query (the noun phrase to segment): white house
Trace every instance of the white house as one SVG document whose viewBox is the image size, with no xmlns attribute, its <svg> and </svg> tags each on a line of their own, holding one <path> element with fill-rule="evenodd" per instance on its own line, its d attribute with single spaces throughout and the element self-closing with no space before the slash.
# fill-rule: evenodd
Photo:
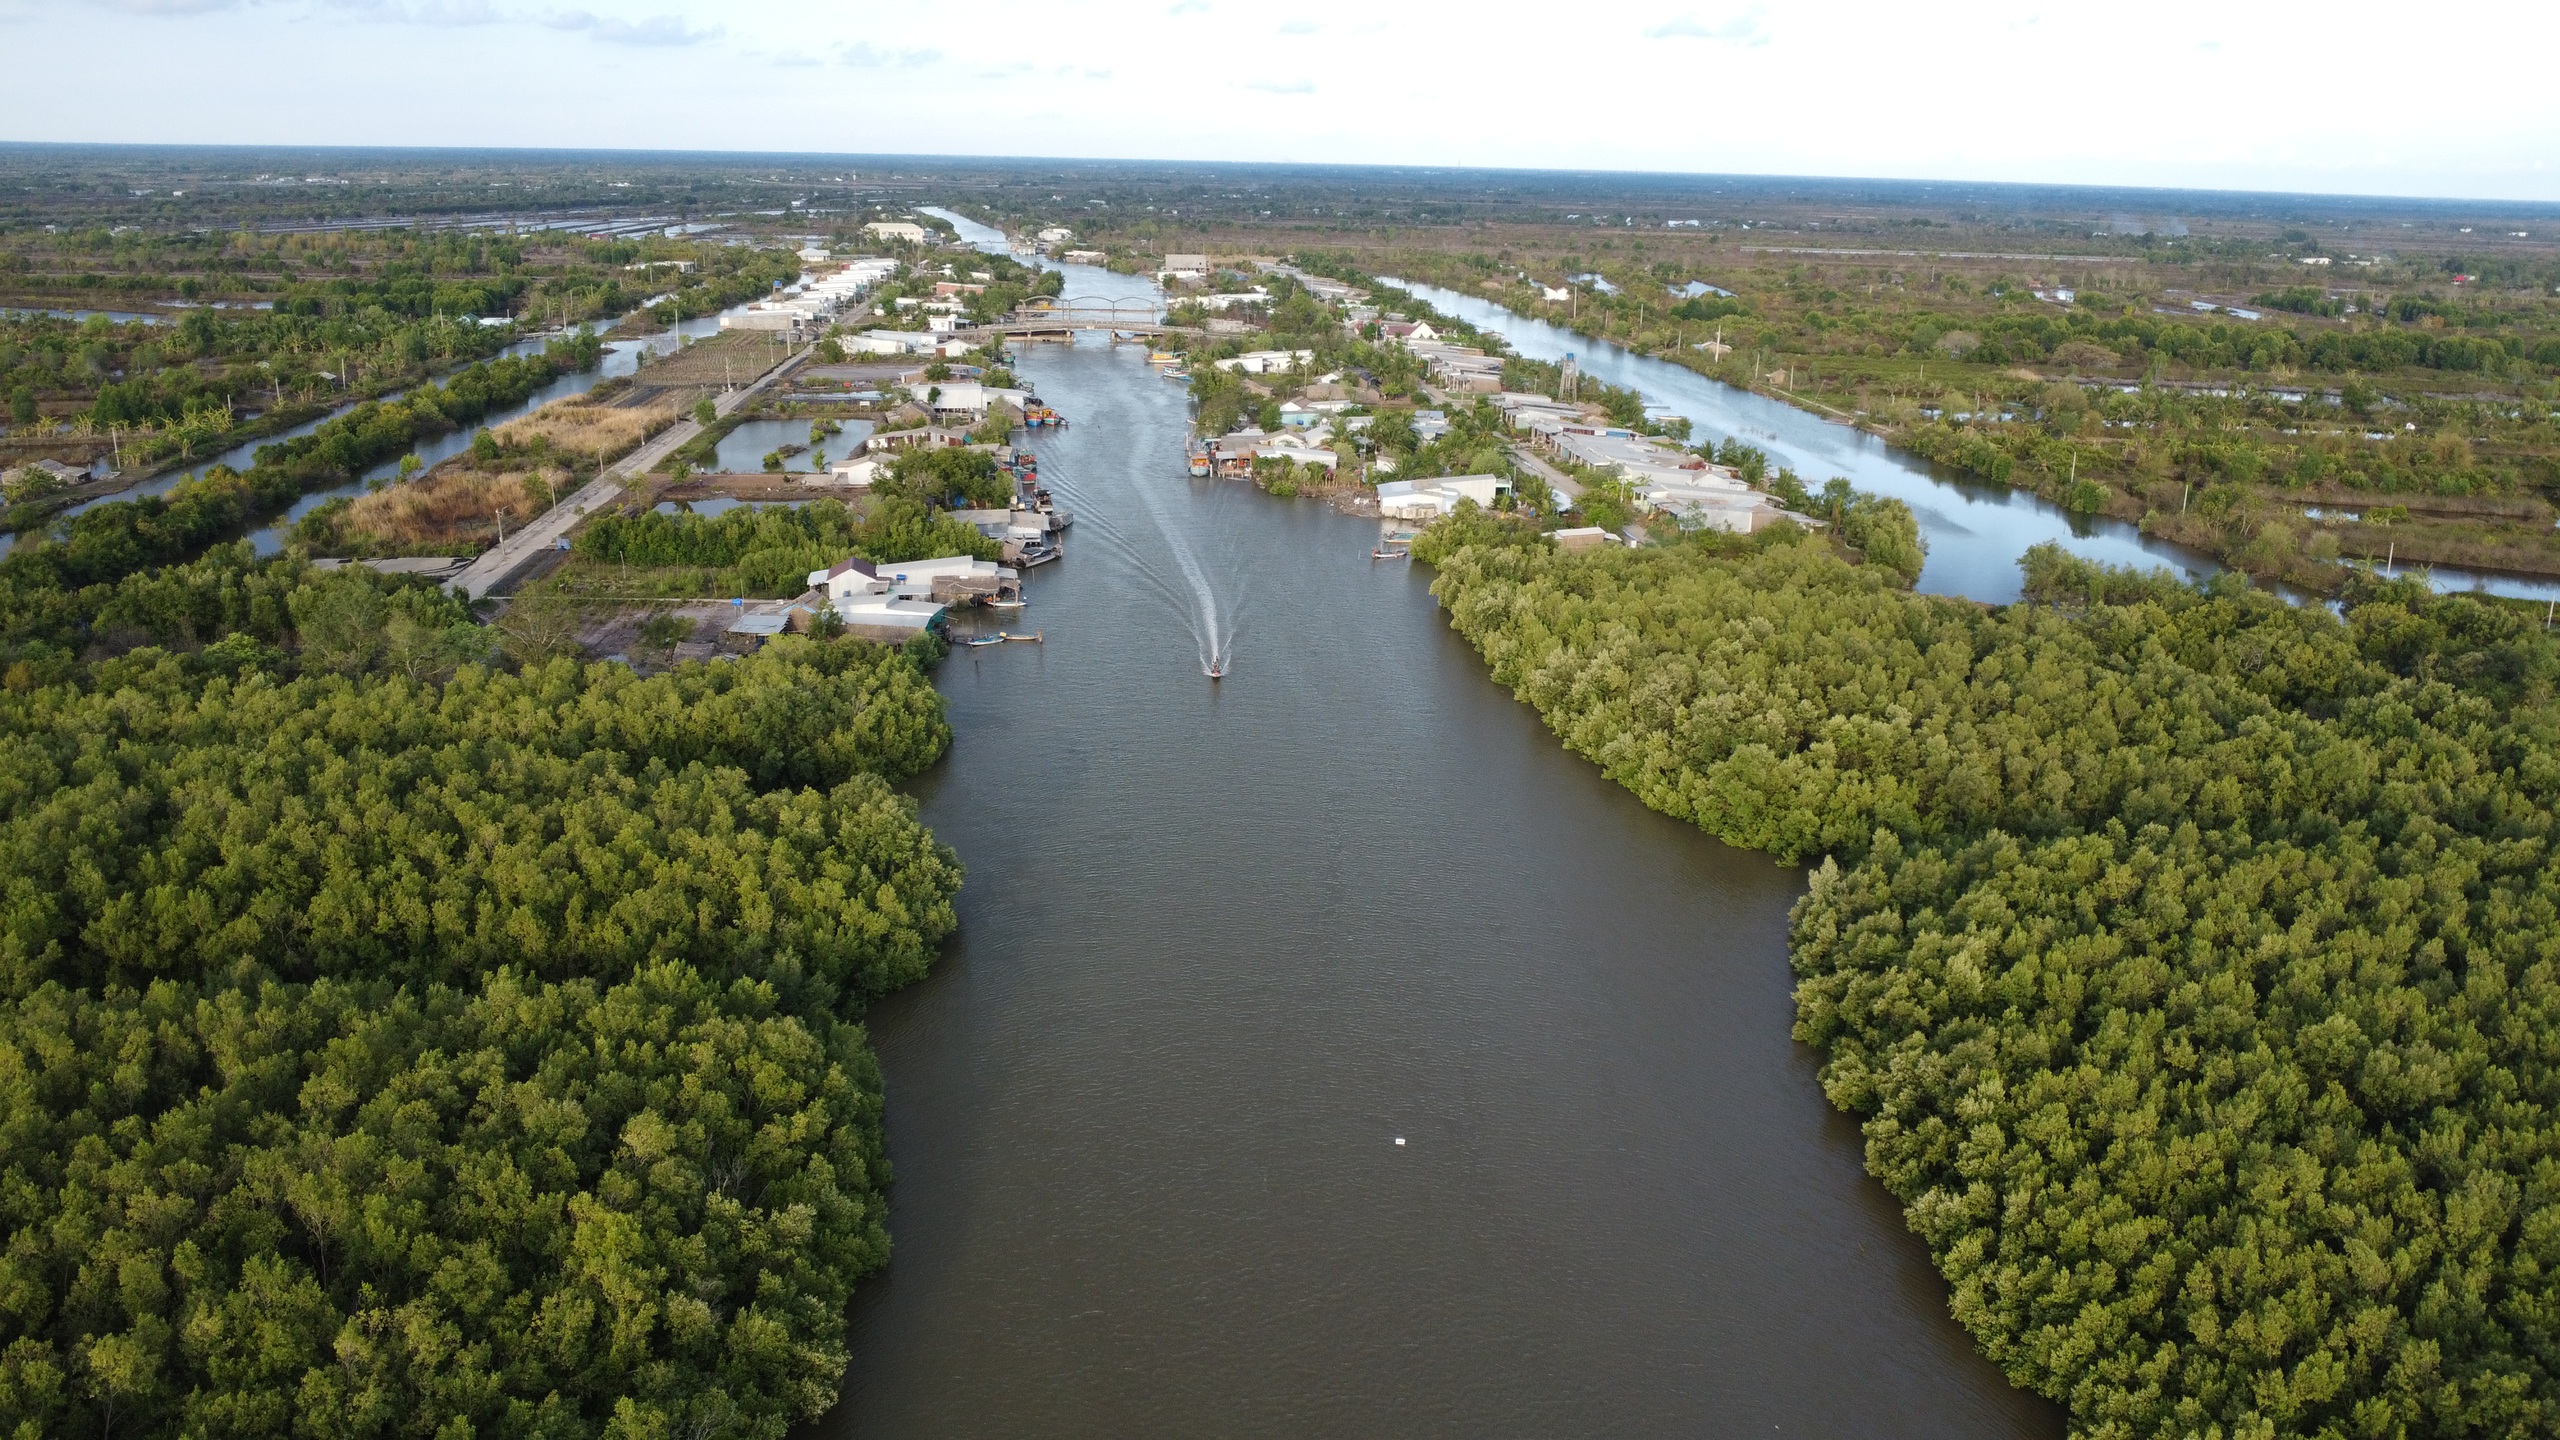
<svg viewBox="0 0 2560 1440">
<path fill-rule="evenodd" d="M 898 355 L 932 353 L 937 350 L 941 339 L 932 333 L 874 329 L 859 335 L 838 337 L 840 346 L 849 353 L 888 355 Z"/>
<path fill-rule="evenodd" d="M 866 437 L 862 444 L 862 453 L 892 453 L 908 449 L 929 448 L 961 448 L 968 443 L 966 430 L 929 425 L 897 430 L 877 431 Z"/>
<path fill-rule="evenodd" d="M 1061 226 L 1052 226 L 1040 230 L 1037 235 L 1038 242 L 1044 245 L 1058 245 L 1070 242 L 1076 237 L 1070 228 Z"/>
<path fill-rule="evenodd" d="M 809 573 L 809 583 L 854 635 L 895 644 L 930 629 L 945 613 L 945 603 L 896 593 L 897 583 L 881 576 L 870 562 L 850 557 L 834 567 Z M 901 572 L 915 567 L 900 566 Z"/>
<path fill-rule="evenodd" d="M 1268 350 L 1251 352 L 1214 361 L 1213 365 L 1219 369 L 1254 375 L 1286 373 L 1313 362 L 1312 350 Z"/>
<path fill-rule="evenodd" d="M 859 598 L 838 603 L 833 607 L 849 633 L 861 638 L 896 644 L 928 631 L 944 616 L 947 606 L 936 602 L 871 598 Z"/>
<path fill-rule="evenodd" d="M 1028 390 L 988 386 L 976 381 L 950 380 L 909 385 L 919 403 L 930 409 L 938 421 L 983 419 L 994 404 L 1011 404 L 1018 412 L 1033 402 L 1034 398 Z"/>
<path fill-rule="evenodd" d="M 719 328 L 724 331 L 750 331 L 779 333 L 797 339 L 814 329 L 819 320 L 806 308 L 795 304 L 772 305 L 755 304 L 736 311 L 724 313 L 719 317 Z"/>
<path fill-rule="evenodd" d="M 830 568 L 809 572 L 809 584 L 844 613 L 846 604 L 931 600 L 945 603 L 962 596 L 1011 594 L 1018 588 L 1018 571 L 993 562 L 962 555 L 915 561 L 876 564 L 853 556 Z"/>
<path fill-rule="evenodd" d="M 1502 391 L 1503 360 L 1471 347 L 1458 347 L 1433 344 L 1414 344 L 1408 347 L 1417 357 L 1424 360 L 1431 374 L 1448 389 L 1490 394 Z"/>
<path fill-rule="evenodd" d="M 1677 449 L 1654 437 L 1634 435 L 1622 429 L 1582 423 L 1539 432 L 1558 451 L 1587 466 L 1613 472 L 1641 487 L 1659 485 L 1703 492 L 1748 494 L 1748 487 L 1737 471 L 1712 463 L 1695 453 Z"/>
<path fill-rule="evenodd" d="M 1159 279 L 1192 282 L 1206 281 L 1210 272 L 1209 258 L 1204 254 L 1167 254 L 1157 274 Z"/>
<path fill-rule="evenodd" d="M 1496 406 L 1503 412 L 1514 429 L 1530 429 L 1537 420 L 1552 421 L 1552 429 L 1581 422 L 1584 412 L 1581 406 L 1557 401 L 1547 395 L 1531 392 L 1498 392 L 1493 398 Z"/>
<path fill-rule="evenodd" d="M 1383 518 L 1430 521 L 1453 513 L 1461 499 L 1472 499 L 1480 506 L 1488 507 L 1511 488 L 1508 479 L 1489 474 L 1385 482 L 1377 487 L 1380 514 Z"/>
<path fill-rule="evenodd" d="M 876 221 L 867 223 L 863 228 L 866 232 L 880 239 L 920 244 L 926 241 L 929 233 L 920 224 L 906 221 Z"/>
<path fill-rule="evenodd" d="M 1268 290 L 1257 286 L 1251 290 L 1240 292 L 1217 292 L 1197 297 L 1197 303 L 1210 310 L 1222 311 L 1237 305 L 1267 305 L 1272 298 Z"/>
<path fill-rule="evenodd" d="M 1247 428 L 1208 440 L 1205 446 L 1218 473 L 1229 478 L 1249 477 L 1254 462 L 1260 459 L 1281 459 L 1297 465 L 1313 465 L 1332 473 L 1340 468 L 1339 453 L 1315 442 L 1308 434 L 1287 430 L 1270 435 L 1256 427 Z"/>
<path fill-rule="evenodd" d="M 889 462 L 885 456 L 871 455 L 832 461 L 827 472 L 831 484 L 855 488 L 869 488 L 886 469 Z"/>
<path fill-rule="evenodd" d="M 1769 527 L 1785 516 L 1773 499 L 1753 492 L 1658 483 L 1643 485 L 1641 496 L 1648 508 L 1672 516 L 1685 527 L 1707 529 L 1747 535 Z"/>
</svg>

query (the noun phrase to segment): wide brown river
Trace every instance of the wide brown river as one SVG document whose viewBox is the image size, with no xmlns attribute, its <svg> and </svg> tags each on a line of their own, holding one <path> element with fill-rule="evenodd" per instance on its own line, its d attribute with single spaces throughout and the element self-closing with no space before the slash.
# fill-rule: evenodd
<svg viewBox="0 0 2560 1440">
<path fill-rule="evenodd" d="M 2057 1436 L 2058 1412 L 2008 1386 L 1947 1314 L 1944 1288 L 1816 1085 L 1817 1056 L 1792 1041 L 1785 919 L 1803 876 L 1651 812 L 1554 741 L 1446 625 L 1417 566 L 1369 559 L 1375 524 L 1182 473 L 1183 390 L 1095 340 L 1031 352 L 1023 368 L 1075 428 L 1036 441 L 1046 479 L 1078 516 L 1063 563 L 1035 572 L 1025 619 L 1046 642 L 958 652 L 941 671 L 957 745 L 920 789 L 927 821 L 969 864 L 959 937 L 932 976 L 873 1012 L 887 1076 L 895 1260 L 858 1295 L 843 1403 L 813 1434 L 872 1437 Z M 1211 607 L 1235 671 L 1213 688 L 1198 661 Z"/>
</svg>

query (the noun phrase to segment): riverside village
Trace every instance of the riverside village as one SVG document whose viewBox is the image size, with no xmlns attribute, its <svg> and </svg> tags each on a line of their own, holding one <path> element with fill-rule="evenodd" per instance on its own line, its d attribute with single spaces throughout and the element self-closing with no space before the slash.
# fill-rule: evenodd
<svg viewBox="0 0 2560 1440">
<path fill-rule="evenodd" d="M 1018 370 L 1027 346 L 1083 342 L 1135 347 L 1168 384 L 1184 386 L 1193 420 L 1185 466 L 1168 459 L 1161 481 L 1241 482 L 1377 519 L 1372 559 L 1403 560 L 1420 528 L 1465 506 L 1511 514 L 1569 548 L 1644 544 L 1657 527 L 1749 535 L 1782 521 L 1820 527 L 1746 458 L 1686 445 L 1686 425 L 1561 364 L 1537 363 L 1383 283 L 1272 257 L 1121 253 L 1082 248 L 1066 226 L 996 245 L 964 244 L 948 221 L 915 211 L 774 250 L 770 240 L 636 246 L 629 273 L 673 289 L 612 329 L 603 374 L 491 415 L 423 464 L 415 457 L 296 509 L 272 539 L 309 546 L 322 566 L 351 564 L 428 577 L 470 601 L 501 606 L 595 654 L 647 667 L 749 651 L 784 633 L 837 630 L 888 642 L 973 647 L 1041 639 L 1031 576 L 1064 558 L 1074 517 L 1042 481 L 1038 439 L 1069 423 Z M 744 250 L 772 275 L 768 293 L 688 316 L 686 298 L 711 270 L 738 268 Z M 30 490 L 75 493 L 98 477 L 46 459 L 27 471 Z"/>
</svg>

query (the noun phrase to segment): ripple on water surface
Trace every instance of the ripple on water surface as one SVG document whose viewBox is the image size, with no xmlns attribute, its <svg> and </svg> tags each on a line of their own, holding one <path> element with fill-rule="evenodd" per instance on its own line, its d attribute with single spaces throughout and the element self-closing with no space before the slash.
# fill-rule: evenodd
<svg viewBox="0 0 2560 1440">
<path fill-rule="evenodd" d="M 872 1012 L 888 1082 L 896 1260 L 858 1294 L 844 1402 L 815 1435 L 1636 1436 L 1743 1434 L 2041 1437 L 2060 1433 L 2051 1408 L 2008 1387 L 1947 1316 L 1943 1288 L 1815 1081 L 1815 1056 L 1792 1042 L 1785 918 L 1803 877 L 1646 810 L 1555 741 L 1446 626 L 1419 567 L 1371 562 L 1376 525 L 1182 473 L 1185 401 L 1129 347 L 1036 347 L 1022 364 L 1075 425 L 1040 441 L 1043 479 L 1078 516 L 1063 562 L 1033 572 L 1025 620 L 1046 642 L 959 652 L 939 672 L 957 742 L 919 788 L 927 819 L 970 865 L 959 936 L 932 976 Z M 1195 592 L 1154 510 L 1186 542 L 1232 633 L 1233 675 L 1213 687 L 1198 670 Z"/>
</svg>

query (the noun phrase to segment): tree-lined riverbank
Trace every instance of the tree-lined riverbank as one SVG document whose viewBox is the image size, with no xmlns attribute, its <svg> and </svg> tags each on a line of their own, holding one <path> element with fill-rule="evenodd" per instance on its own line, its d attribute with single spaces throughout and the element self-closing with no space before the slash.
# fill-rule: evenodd
<svg viewBox="0 0 2560 1440">
<path fill-rule="evenodd" d="M 2544 857 L 2560 820 L 2549 698 L 2560 647 L 2518 615 L 2402 583 L 2360 596 L 2343 619 L 2230 586 L 2201 591 L 2039 554 L 2027 566 L 2032 603 L 1992 610 L 1899 592 L 1884 576 L 1785 538 L 1567 555 L 1501 521 L 1460 516 L 1416 543 L 1458 628 L 1558 735 L 1651 805 L 1734 842 L 1821 863 L 1793 918 L 1799 1036 L 1826 1052 L 1825 1090 L 1863 1123 L 1869 1168 L 1893 1190 L 1954 1288 L 1954 1311 L 2015 1381 L 2069 1406 L 2076 1435 L 2535 1434 L 2560 1414 L 2560 1379 L 2549 1366 L 2559 1078 L 2539 1037 L 2559 1023 L 2543 941 L 2560 901 Z"/>
</svg>

